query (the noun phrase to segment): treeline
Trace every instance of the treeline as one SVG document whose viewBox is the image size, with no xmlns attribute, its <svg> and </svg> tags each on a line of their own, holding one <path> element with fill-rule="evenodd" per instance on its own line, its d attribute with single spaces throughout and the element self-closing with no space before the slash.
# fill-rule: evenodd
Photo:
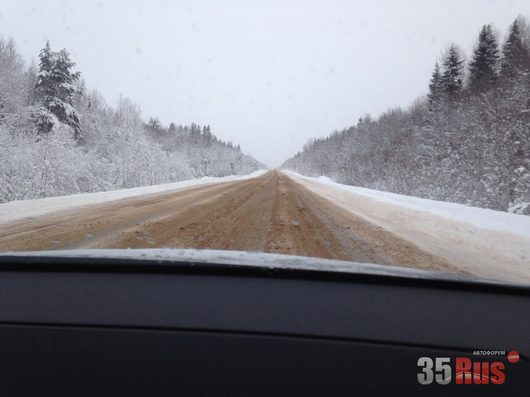
<svg viewBox="0 0 530 397">
<path fill-rule="evenodd" d="M 155 117 L 146 122 L 141 118 L 139 106 L 126 98 L 120 97 L 116 107 L 109 106 L 97 90 L 88 91 L 67 50 L 53 51 L 48 42 L 39 54 L 39 64 L 26 66 L 12 39 L 6 40 L 0 37 L 0 202 L 23 199 L 125 188 L 169 182 L 199 177 L 249 173 L 264 166 L 248 155 L 242 153 L 240 147 L 217 139 L 208 126 L 177 126 L 173 123 L 164 128 Z"/>
<path fill-rule="evenodd" d="M 419 99 L 406 110 L 398 108 L 388 111 L 375 120 L 366 115 L 356 125 L 343 131 L 336 131 L 326 138 L 309 141 L 299 153 L 284 163 L 283 167 L 311 176 L 326 175 L 342 183 L 426 198 L 456 202 L 488 208 L 530 214 L 530 28 L 524 17 L 518 17 L 510 27 L 502 44 L 491 25 L 483 26 L 468 62 L 463 51 L 455 44 L 450 45 L 434 68 L 427 97 Z"/>
</svg>

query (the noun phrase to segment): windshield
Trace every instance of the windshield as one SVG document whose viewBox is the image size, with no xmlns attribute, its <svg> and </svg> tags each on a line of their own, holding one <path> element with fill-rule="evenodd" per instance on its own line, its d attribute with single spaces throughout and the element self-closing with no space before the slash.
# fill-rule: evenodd
<svg viewBox="0 0 530 397">
<path fill-rule="evenodd" d="M 4 2 L 0 7 L 0 251 L 52 251 L 60 255 L 62 250 L 181 248 L 271 253 L 412 268 L 530 285 L 530 4 L 527 0 L 501 1 L 400 1 L 358 2 L 334 1 L 201 2 L 168 0 L 151 3 L 138 1 L 89 2 L 33 1 Z"/>
</svg>

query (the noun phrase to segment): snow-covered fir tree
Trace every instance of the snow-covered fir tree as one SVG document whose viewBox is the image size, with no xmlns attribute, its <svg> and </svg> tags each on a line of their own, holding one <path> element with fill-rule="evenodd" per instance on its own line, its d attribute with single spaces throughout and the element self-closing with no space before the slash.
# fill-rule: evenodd
<svg viewBox="0 0 530 397">
<path fill-rule="evenodd" d="M 523 42 L 523 35 L 521 27 L 524 23 L 521 18 L 517 18 L 510 27 L 508 37 L 502 49 L 501 76 L 507 78 L 512 78 L 526 68 L 530 63 L 530 54 L 525 46 Z"/>
<path fill-rule="evenodd" d="M 462 51 L 454 44 L 451 44 L 448 48 L 442 60 L 442 70 L 441 83 L 445 93 L 451 96 L 455 95 L 462 89 L 464 78 L 464 68 L 465 62 L 462 55 Z"/>
<path fill-rule="evenodd" d="M 469 82 L 470 88 L 479 91 L 483 91 L 492 87 L 495 82 L 496 82 L 499 68 L 499 47 L 496 35 L 495 34 L 491 25 L 484 25 L 479 35 L 478 42 L 473 53 L 472 58 L 469 64 Z"/>
<path fill-rule="evenodd" d="M 80 72 L 73 72 L 74 62 L 70 60 L 69 54 L 65 49 L 55 52 L 51 50 L 49 42 L 46 42 L 45 46 L 41 51 L 39 55 L 39 69 L 35 86 L 35 91 L 37 99 L 42 106 L 39 112 L 38 127 L 41 132 L 46 133 L 50 131 L 60 123 L 65 124 L 72 128 L 74 137 L 77 141 L 81 139 L 81 131 L 79 115 L 73 104 L 76 95 L 83 94 L 78 84 L 80 75 Z"/>
<path fill-rule="evenodd" d="M 443 86 L 442 77 L 439 65 L 436 61 L 435 67 L 430 80 L 428 98 L 430 109 L 433 110 L 437 105 L 442 98 L 444 89 Z"/>
</svg>

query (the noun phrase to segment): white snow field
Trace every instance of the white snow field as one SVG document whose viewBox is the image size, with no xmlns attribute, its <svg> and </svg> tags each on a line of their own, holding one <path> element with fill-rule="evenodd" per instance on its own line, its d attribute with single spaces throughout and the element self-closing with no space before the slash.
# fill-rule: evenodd
<svg viewBox="0 0 530 397">
<path fill-rule="evenodd" d="M 338 206 L 415 244 L 423 249 L 446 259 L 463 270 L 477 276 L 516 283 L 530 284 L 530 216 L 527 216 L 451 203 L 418 198 L 340 184 L 325 177 L 311 178 L 289 171 L 282 171 L 313 192 L 330 200 Z"/>
<path fill-rule="evenodd" d="M 247 175 L 242 175 L 222 177 L 204 177 L 199 179 L 187 180 L 171 183 L 133 188 L 100 192 L 50 197 L 39 199 L 13 201 L 11 202 L 0 204 L 0 224 L 16 221 L 24 218 L 28 218 L 83 206 L 90 205 L 137 196 L 154 193 L 174 191 L 178 191 L 190 188 L 223 182 L 241 180 L 257 177 L 267 172 L 266 170 L 259 170 Z"/>
</svg>

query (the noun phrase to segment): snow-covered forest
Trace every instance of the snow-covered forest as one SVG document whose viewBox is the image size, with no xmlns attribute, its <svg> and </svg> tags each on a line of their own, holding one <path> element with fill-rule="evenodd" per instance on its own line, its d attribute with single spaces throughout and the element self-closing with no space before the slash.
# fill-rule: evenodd
<svg viewBox="0 0 530 397">
<path fill-rule="evenodd" d="M 391 109 L 376 119 L 366 116 L 360 119 L 356 125 L 342 131 L 335 131 L 328 137 L 309 141 L 300 152 L 284 163 L 282 167 L 310 176 L 326 175 L 341 183 L 427 198 L 462 203 L 476 206 L 525 214 L 530 214 L 530 28 L 526 18 L 518 17 L 502 37 L 492 25 L 485 25 L 480 32 L 473 51 L 468 57 L 456 44 L 449 45 L 440 60 L 435 65 L 427 96 L 420 98 L 407 109 Z"/>
<path fill-rule="evenodd" d="M 109 106 L 98 91 L 87 89 L 80 73 L 75 70 L 75 64 L 66 50 L 54 51 L 47 42 L 38 57 L 38 64 L 26 65 L 18 51 L 14 40 L 0 37 L 0 202 L 76 193 L 102 191 L 163 183 L 205 176 L 223 176 L 233 174 L 246 174 L 265 167 L 249 155 L 243 154 L 239 146 L 217 139 L 208 126 L 161 125 L 157 118 L 150 118 L 146 123 L 141 117 L 139 107 L 127 98 L 120 97 L 116 106 Z"/>
</svg>

